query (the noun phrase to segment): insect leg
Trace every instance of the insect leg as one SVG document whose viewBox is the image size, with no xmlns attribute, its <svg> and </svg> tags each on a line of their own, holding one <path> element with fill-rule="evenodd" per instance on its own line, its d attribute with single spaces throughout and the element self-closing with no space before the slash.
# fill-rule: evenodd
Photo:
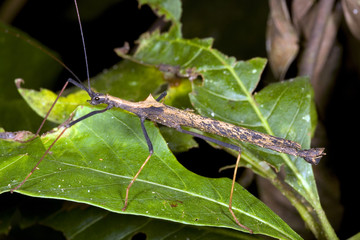
<svg viewBox="0 0 360 240">
<path fill-rule="evenodd" d="M 66 130 L 75 124 L 83 120 L 96 114 L 102 113 L 110 109 L 111 107 L 112 106 L 108 106 L 108 107 L 102 110 L 97 110 L 89 113 L 80 118 L 73 121 L 65 125 L 65 127 L 62 131 L 52 143 L 39 160 L 31 171 L 25 178 L 21 183 L 14 188 L 9 191 L 12 193 L 23 185 L 32 174 L 33 174 L 45 157 L 49 152 L 50 150 L 58 140 L 63 134 Z"/>
<path fill-rule="evenodd" d="M 238 152 L 241 152 L 241 148 L 239 146 L 227 143 L 221 141 L 210 137 L 204 136 L 200 134 L 193 132 L 185 130 L 180 127 L 176 129 L 178 131 L 187 134 L 200 138 L 204 140 L 209 141 L 224 147 L 232 149 Z"/>
<path fill-rule="evenodd" d="M 253 231 L 249 228 L 240 223 L 232 209 L 232 204 L 233 194 L 237 172 L 241 156 L 241 148 L 238 146 L 220 141 L 216 139 L 210 137 L 204 136 L 200 134 L 182 129 L 180 126 L 178 129 L 177 127 L 177 131 L 191 135 L 214 143 L 219 145 L 225 147 L 235 150 L 239 152 L 236 163 L 233 176 L 232 184 L 229 201 L 229 210 L 235 221 L 239 226 L 247 230 L 251 233 L 253 233 Z"/>
<path fill-rule="evenodd" d="M 96 110 L 89 113 L 75 120 L 70 122 L 71 123 L 66 124 L 66 127 L 69 128 L 79 122 L 96 114 L 102 113 L 112 108 L 113 107 L 109 105 L 104 109 L 100 110 Z"/>
<path fill-rule="evenodd" d="M 230 194 L 229 205 L 229 210 L 235 221 L 239 226 L 247 230 L 252 234 L 254 232 L 251 229 L 240 223 L 232 209 L 232 203 L 233 193 L 235 185 L 236 177 L 238 168 L 240 161 L 241 155 L 241 151 L 239 151 L 239 152 L 236 163 L 233 175 L 232 185 Z"/>
<path fill-rule="evenodd" d="M 127 207 L 128 203 L 129 190 L 142 170 L 145 166 L 151 157 L 153 153 L 153 146 L 147 132 L 144 124 L 145 118 L 146 117 L 140 117 L 142 130 L 146 140 L 149 150 L 149 154 L 148 156 L 136 174 L 131 181 L 126 190 L 126 194 L 124 208 L 123 206 L 122 211 L 125 211 Z"/>
<path fill-rule="evenodd" d="M 167 94 L 167 91 L 163 91 L 165 92 L 162 92 L 156 100 L 157 101 L 159 102 L 164 99 Z"/>
<path fill-rule="evenodd" d="M 85 90 L 85 91 L 89 91 L 86 88 L 82 87 L 83 86 L 72 79 L 70 77 L 65 83 L 64 85 L 57 96 L 57 97 L 51 106 L 44 118 L 37 131 L 34 136 L 29 139 L 25 141 L 20 141 L 18 142 L 25 143 L 29 142 L 33 140 L 38 136 L 50 113 L 59 99 L 63 92 L 66 88 L 69 82 Z M 20 83 L 24 81 L 21 79 L 20 78 L 18 83 L 17 81 L 17 87 L 20 88 Z"/>
<path fill-rule="evenodd" d="M 31 171 L 25 178 L 21 183 L 14 188 L 13 188 L 9 191 L 12 193 L 23 185 L 27 180 L 35 171 L 38 167 L 39 165 L 45 157 L 49 152 L 52 147 L 53 147 L 56 142 L 63 134 L 67 129 L 68 128 L 64 128 L 62 131 L 49 147 L 45 152 L 37 163 Z"/>
</svg>

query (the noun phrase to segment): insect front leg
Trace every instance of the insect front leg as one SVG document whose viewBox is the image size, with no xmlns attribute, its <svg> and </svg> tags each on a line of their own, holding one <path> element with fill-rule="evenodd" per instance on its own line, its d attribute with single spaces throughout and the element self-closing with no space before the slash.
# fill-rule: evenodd
<svg viewBox="0 0 360 240">
<path fill-rule="evenodd" d="M 147 132 L 144 124 L 145 120 L 145 117 L 138 116 L 140 117 L 141 125 L 142 130 L 146 141 L 148 146 L 149 151 L 149 155 L 148 156 L 140 168 L 131 181 L 126 190 L 126 193 L 124 206 L 121 211 L 125 211 L 128 205 L 128 201 L 129 193 L 131 187 L 140 173 L 147 163 L 151 157 L 153 153 L 153 146 Z M 167 94 L 167 92 L 165 91 L 163 92 L 162 92 L 156 100 L 158 102 L 164 99 Z"/>
<path fill-rule="evenodd" d="M 153 146 L 147 132 L 144 124 L 145 120 L 145 117 L 140 117 L 141 123 L 141 127 L 145 138 L 148 146 L 149 151 L 149 155 L 148 156 L 140 168 L 131 181 L 126 190 L 125 203 L 123 209 L 122 207 L 122 211 L 125 211 L 128 205 L 129 190 L 142 170 L 145 166 L 151 157 L 153 153 Z"/>
<path fill-rule="evenodd" d="M 64 128 L 54 141 L 51 144 L 47 149 L 40 159 L 33 168 L 30 173 L 26 176 L 24 180 L 14 188 L 13 188 L 9 191 L 12 193 L 16 190 L 20 188 L 27 180 L 36 170 L 45 157 L 49 152 L 51 149 L 55 144 L 68 128 L 79 122 L 96 114 L 99 114 L 104 112 L 112 108 L 112 106 L 108 106 L 107 108 L 100 110 L 96 110 L 89 113 L 80 118 L 73 121 L 71 121 L 69 120 L 73 117 L 72 116 L 65 122 L 70 121 L 69 123 L 65 124 L 65 126 Z M 65 86 L 66 87 L 67 83 Z"/>
</svg>

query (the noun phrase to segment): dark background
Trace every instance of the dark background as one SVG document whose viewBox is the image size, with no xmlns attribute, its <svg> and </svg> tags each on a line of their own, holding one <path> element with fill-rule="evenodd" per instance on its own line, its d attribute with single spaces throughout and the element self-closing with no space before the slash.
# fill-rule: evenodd
<svg viewBox="0 0 360 240">
<path fill-rule="evenodd" d="M 357 153 L 359 128 L 355 126 L 357 122 L 356 112 L 358 108 L 359 78 L 359 42 L 352 37 L 343 21 L 338 32 L 337 37 L 342 50 L 341 60 L 338 64 L 338 70 L 333 80 L 334 87 L 328 92 L 328 104 L 320 110 L 319 125 L 321 130 L 317 137 L 317 142 L 326 147 L 327 156 L 314 169 L 322 202 L 329 219 L 338 235 L 342 239 L 352 236 L 360 230 L 357 219 L 360 209 L 356 195 L 358 187 L 359 158 Z M 256 5 L 247 1 L 230 0 L 225 2 L 199 0 L 195 1 L 185 0 L 183 4 L 183 13 L 182 20 L 184 37 L 189 38 L 215 37 L 214 47 L 226 54 L 244 60 L 255 57 L 266 57 L 265 40 L 266 25 L 269 9 L 267 1 L 256 1 Z M 85 37 L 91 77 L 120 61 L 112 49 L 122 46 L 126 40 L 133 46 L 136 39 L 150 28 L 157 18 L 147 6 L 140 8 L 135 0 L 116 1 L 103 8 L 95 6 L 97 1 L 79 1 L 79 5 Z M 49 1 L 41 0 L 27 2 L 11 23 L 59 54 L 65 64 L 71 68 L 81 79 L 86 79 L 86 74 L 79 30 L 72 1 L 56 0 Z M 234 158 L 219 150 L 215 150 L 199 139 L 200 148 L 178 155 L 179 159 L 186 167 L 199 174 L 210 177 L 232 176 L 232 170 L 218 174 L 219 167 L 234 163 Z M 44 201 L 57 205 L 59 201 L 33 199 L 17 195 L 3 194 L 0 198 L 0 206 L 19 206 L 24 211 L 30 211 L 40 204 L 44 206 Z M 276 199 L 281 194 L 274 189 L 270 207 L 276 212 L 290 211 L 281 215 L 290 226 L 297 225 L 299 215 L 293 214 L 285 201 Z M 260 180 L 246 170 L 243 174 L 247 186 L 255 195 L 259 195 L 258 186 L 263 186 Z M 52 88 L 58 91 L 70 75 L 64 70 Z M 268 66 L 262 78 L 262 85 L 275 81 L 270 69 Z M 300 233 L 307 239 L 311 238 L 304 226 L 300 226 Z M 296 66 L 287 74 L 288 78 L 296 76 Z M 188 163 L 185 159 L 197 157 L 197 162 Z M 17 236 L 19 228 L 12 230 L 13 236 Z M 37 228 L 46 229 L 36 226 L 31 231 L 36 232 Z"/>
</svg>

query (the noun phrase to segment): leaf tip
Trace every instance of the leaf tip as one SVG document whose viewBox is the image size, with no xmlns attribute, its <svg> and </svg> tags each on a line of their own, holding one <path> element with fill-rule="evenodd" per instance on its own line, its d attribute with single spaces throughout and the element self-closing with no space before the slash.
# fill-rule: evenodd
<svg viewBox="0 0 360 240">
<path fill-rule="evenodd" d="M 15 79 L 15 83 L 17 88 L 20 89 L 21 88 L 21 84 L 24 84 L 26 82 L 22 79 L 20 78 L 16 78 L 18 79 Z"/>
</svg>

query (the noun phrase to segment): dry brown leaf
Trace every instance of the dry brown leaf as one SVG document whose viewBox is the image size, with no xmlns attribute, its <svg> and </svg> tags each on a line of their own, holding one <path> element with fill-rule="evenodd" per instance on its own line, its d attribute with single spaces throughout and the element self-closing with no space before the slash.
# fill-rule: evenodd
<svg viewBox="0 0 360 240">
<path fill-rule="evenodd" d="M 360 2 L 357 0 L 342 0 L 342 4 L 343 10 L 345 16 L 346 22 L 351 32 L 354 36 L 355 37 L 360 40 Z"/>
<path fill-rule="evenodd" d="M 270 13 L 267 25 L 266 46 L 268 54 L 270 65 L 274 74 L 276 78 L 283 79 L 290 65 L 296 56 L 298 52 L 299 48 L 298 41 L 298 36 L 292 24 L 286 4 L 284 0 L 279 1 L 277 0 L 270 0 Z"/>
<path fill-rule="evenodd" d="M 309 12 L 315 1 L 313 0 L 293 0 L 291 4 L 292 19 L 294 26 L 299 34 L 300 30 L 300 26 L 302 25 L 302 22 L 305 17 Z"/>
</svg>

